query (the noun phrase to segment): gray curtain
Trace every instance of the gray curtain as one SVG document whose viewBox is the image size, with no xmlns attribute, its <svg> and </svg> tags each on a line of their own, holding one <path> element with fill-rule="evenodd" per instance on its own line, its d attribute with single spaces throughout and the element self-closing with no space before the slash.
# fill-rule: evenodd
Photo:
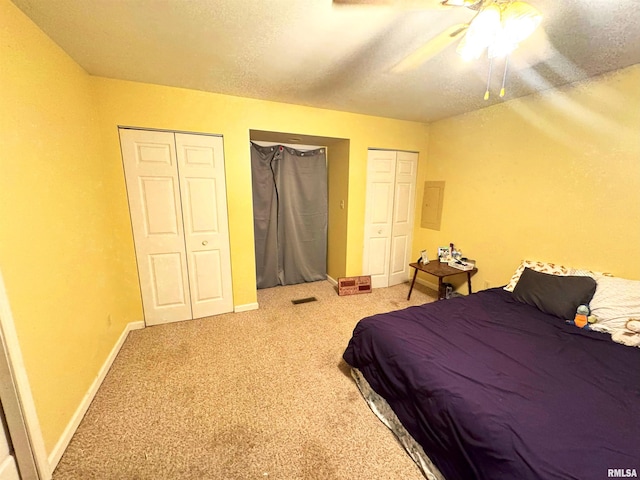
<svg viewBox="0 0 640 480">
<path fill-rule="evenodd" d="M 326 153 L 324 148 L 308 151 L 302 151 L 280 145 L 263 147 L 251 142 L 251 157 L 257 287 L 262 288 L 322 280 L 326 278 L 327 224 L 327 186 Z"/>
</svg>

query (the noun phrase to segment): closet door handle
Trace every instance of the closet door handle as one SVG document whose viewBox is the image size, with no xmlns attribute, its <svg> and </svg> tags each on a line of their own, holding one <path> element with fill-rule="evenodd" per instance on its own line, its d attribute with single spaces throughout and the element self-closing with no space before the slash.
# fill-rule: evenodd
<svg viewBox="0 0 640 480">
<path fill-rule="evenodd" d="M 202 245 L 205 246 L 209 243 L 207 242 L 209 241 L 205 240 L 203 242 L 202 240 Z"/>
</svg>

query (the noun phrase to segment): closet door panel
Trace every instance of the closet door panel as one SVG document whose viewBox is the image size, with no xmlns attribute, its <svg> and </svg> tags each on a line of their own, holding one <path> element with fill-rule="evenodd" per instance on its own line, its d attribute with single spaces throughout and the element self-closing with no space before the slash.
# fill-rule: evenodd
<svg viewBox="0 0 640 480">
<path fill-rule="evenodd" d="M 185 190 L 183 197 L 185 200 L 184 205 L 186 220 L 184 225 L 188 235 L 199 234 L 215 234 L 219 231 L 216 206 L 217 202 L 215 179 L 190 178 L 186 178 L 184 182 Z"/>
<path fill-rule="evenodd" d="M 365 237 L 363 255 L 363 275 L 371 275 L 372 288 L 388 287 L 390 246 L 393 217 L 394 186 L 396 163 L 396 152 L 379 150 L 369 150 L 367 166 L 367 179 L 365 221 Z"/>
<path fill-rule="evenodd" d="M 415 184 L 417 172 L 417 153 L 396 151 L 374 150 L 370 149 L 368 154 L 367 173 L 367 187 L 365 217 L 365 235 L 363 255 L 363 275 L 371 275 L 373 288 L 392 286 L 407 281 L 409 276 L 409 267 L 411 251 L 415 196 Z"/>
<path fill-rule="evenodd" d="M 195 276 L 197 277 L 196 288 L 193 292 L 193 303 L 198 306 L 209 301 L 221 299 L 223 292 L 221 287 L 223 283 L 222 278 L 218 275 L 222 271 L 221 266 L 220 255 L 218 251 L 201 251 L 192 253 L 192 264 L 195 269 Z M 210 278 L 215 275 L 213 282 Z"/>
<path fill-rule="evenodd" d="M 370 238 L 369 253 L 370 251 L 368 265 L 369 269 L 367 274 L 372 276 L 372 278 L 384 276 L 387 276 L 388 272 L 388 257 L 389 245 L 388 238 L 384 237 Z"/>
<path fill-rule="evenodd" d="M 223 142 L 221 137 L 204 135 L 175 134 L 185 239 L 188 262 L 189 279 L 193 317 L 197 318 L 229 312 L 233 310 L 229 240 L 225 180 Z"/>
<path fill-rule="evenodd" d="M 150 278 L 150 285 L 153 296 L 153 303 L 156 308 L 179 306 L 187 304 L 188 296 L 182 287 L 181 282 L 175 282 L 174 279 L 182 276 L 184 269 L 184 264 L 182 260 L 182 255 L 178 252 L 168 253 L 152 254 L 148 255 Z"/>
<path fill-rule="evenodd" d="M 176 186 L 173 177 L 145 176 L 143 177 L 138 177 L 138 183 L 142 213 L 144 220 L 145 234 L 148 239 L 162 241 L 164 235 L 179 235 L 178 219 L 179 220 L 175 198 Z"/>
<path fill-rule="evenodd" d="M 397 155 L 393 208 L 394 212 L 392 225 L 391 242 L 392 248 L 389 281 L 389 287 L 409 280 L 409 263 L 413 261 L 411 257 L 413 225 L 415 206 L 415 189 L 418 157 L 417 153 L 399 151 Z"/>
<path fill-rule="evenodd" d="M 401 274 L 407 270 L 407 264 L 406 255 L 408 250 L 410 250 L 409 239 L 408 235 L 397 235 L 392 238 L 391 244 L 390 267 L 390 277 L 398 275 L 403 275 Z M 405 280 L 392 284 L 390 280 L 389 287 Z"/>
<path fill-rule="evenodd" d="M 392 247 L 391 258 L 391 271 L 389 277 L 389 286 L 396 285 L 405 282 L 409 279 L 409 263 L 413 261 L 411 257 L 411 252 L 413 233 L 413 220 L 415 209 L 416 178 L 418 167 L 418 154 L 413 152 L 397 152 L 395 185 L 393 205 L 393 223 L 391 229 L 391 243 Z"/>
<path fill-rule="evenodd" d="M 125 174 L 145 318 L 146 324 L 151 325 L 192 318 L 180 200 L 179 184 L 173 133 L 120 129 L 120 135 Z"/>
</svg>

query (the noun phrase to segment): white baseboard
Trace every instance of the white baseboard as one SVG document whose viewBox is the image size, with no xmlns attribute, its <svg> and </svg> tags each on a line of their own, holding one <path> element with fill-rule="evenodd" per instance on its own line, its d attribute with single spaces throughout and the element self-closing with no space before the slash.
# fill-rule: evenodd
<svg viewBox="0 0 640 480">
<path fill-rule="evenodd" d="M 121 334 L 84 397 L 64 431 L 58 442 L 48 456 L 48 460 L 50 467 L 50 472 L 54 471 L 62 456 L 89 407 L 117 355 L 122 347 L 130 331 L 145 328 L 145 321 L 137 321 L 128 323 Z"/>
<path fill-rule="evenodd" d="M 329 281 L 333 286 L 337 286 L 338 284 L 337 280 L 328 275 L 326 277 L 327 281 Z"/>
<path fill-rule="evenodd" d="M 234 306 L 234 313 L 238 313 L 247 311 L 256 310 L 259 308 L 259 304 L 256 302 L 252 303 Z"/>
</svg>

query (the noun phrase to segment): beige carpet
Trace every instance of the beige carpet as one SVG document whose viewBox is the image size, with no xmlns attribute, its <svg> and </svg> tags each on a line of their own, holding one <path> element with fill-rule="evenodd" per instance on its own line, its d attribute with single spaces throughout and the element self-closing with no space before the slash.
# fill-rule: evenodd
<svg viewBox="0 0 640 480">
<path fill-rule="evenodd" d="M 53 479 L 200 479 L 354 479 L 425 480 L 421 473 L 388 429 L 372 413 L 355 386 L 341 357 L 357 321 L 368 315 L 433 301 L 436 293 L 416 284 L 410 303 L 405 299 L 409 288 L 406 284 L 355 296 L 339 297 L 330 282 L 322 282 L 267 289 L 258 292 L 259 310 L 152 327 L 131 332 L 105 380 L 54 473 Z M 315 295 L 317 302 L 292 305 L 291 300 Z"/>
</svg>

